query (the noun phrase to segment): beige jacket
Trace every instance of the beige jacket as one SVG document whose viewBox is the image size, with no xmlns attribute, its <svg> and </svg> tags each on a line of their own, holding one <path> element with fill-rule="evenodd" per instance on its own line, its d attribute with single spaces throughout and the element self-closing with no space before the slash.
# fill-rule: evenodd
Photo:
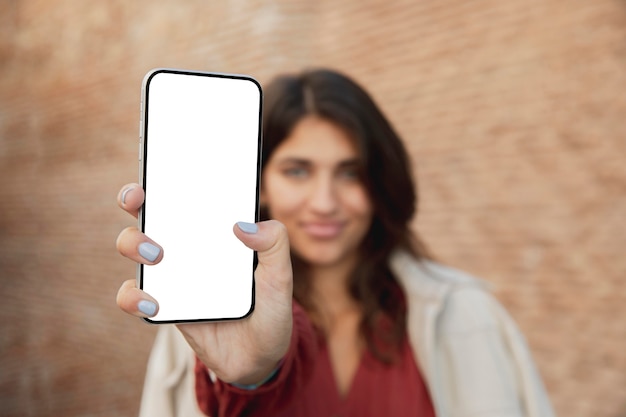
<svg viewBox="0 0 626 417">
<path fill-rule="evenodd" d="M 391 265 L 405 291 L 408 302 L 408 334 L 416 358 L 427 384 L 438 417 L 553 417 L 554 413 L 523 336 L 508 314 L 479 281 L 460 271 L 432 262 L 418 262 L 407 253 L 398 253 L 392 258 Z M 149 361 L 139 417 L 204 417 L 196 404 L 194 384 L 194 354 L 174 326 L 162 326 L 159 330 Z"/>
</svg>

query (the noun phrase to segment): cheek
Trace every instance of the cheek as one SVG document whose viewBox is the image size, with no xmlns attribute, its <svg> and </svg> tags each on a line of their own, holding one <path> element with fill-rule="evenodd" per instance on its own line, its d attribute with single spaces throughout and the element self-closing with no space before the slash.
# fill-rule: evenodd
<svg viewBox="0 0 626 417">
<path fill-rule="evenodd" d="M 373 208 L 366 190 L 362 187 L 356 187 L 346 190 L 342 193 L 344 197 L 344 205 L 350 213 L 354 216 L 368 221 L 372 219 Z"/>
<path fill-rule="evenodd" d="M 278 180 L 274 180 L 267 183 L 262 193 L 261 200 L 261 204 L 266 207 L 271 218 L 281 221 L 283 219 L 292 215 L 300 208 L 304 199 L 302 195 L 302 189 L 290 186 L 282 181 Z"/>
<path fill-rule="evenodd" d="M 343 205 L 347 213 L 353 220 L 353 226 L 361 232 L 358 233 L 366 233 L 370 228 L 374 215 L 374 211 L 368 193 L 361 187 L 344 193 Z"/>
</svg>

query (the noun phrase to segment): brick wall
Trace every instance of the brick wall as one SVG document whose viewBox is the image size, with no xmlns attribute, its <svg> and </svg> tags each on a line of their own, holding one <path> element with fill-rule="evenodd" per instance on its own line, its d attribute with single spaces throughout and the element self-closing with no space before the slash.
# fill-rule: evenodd
<svg viewBox="0 0 626 417">
<path fill-rule="evenodd" d="M 167 66 L 254 74 L 262 83 L 278 72 L 322 65 L 344 70 L 368 87 L 402 134 L 415 161 L 420 182 L 421 211 L 414 225 L 441 260 L 485 278 L 524 330 L 559 415 L 611 417 L 626 416 L 626 277 L 626 93 L 626 4 L 623 0 L 407 1 L 368 0 L 183 2 L 17 0 L 0 2 L 0 372 L 0 416 L 129 416 L 136 415 L 145 364 L 155 329 L 119 312 L 114 301 L 119 283 L 134 276 L 134 265 L 115 253 L 115 235 L 133 221 L 116 208 L 115 195 L 121 185 L 136 178 L 139 93 L 142 75 L 152 67 Z"/>
</svg>

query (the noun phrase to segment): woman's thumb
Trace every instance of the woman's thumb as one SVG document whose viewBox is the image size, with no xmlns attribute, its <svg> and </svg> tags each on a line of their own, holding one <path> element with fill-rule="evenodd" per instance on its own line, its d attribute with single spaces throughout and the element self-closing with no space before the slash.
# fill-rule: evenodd
<svg viewBox="0 0 626 417">
<path fill-rule="evenodd" d="M 253 250 L 257 251 L 258 260 L 257 277 L 258 279 L 258 272 L 262 272 L 264 278 L 269 278 L 274 284 L 287 285 L 291 291 L 292 285 L 292 273 L 289 246 L 289 242 L 286 227 L 281 223 L 274 220 L 269 220 L 264 222 L 254 223 L 248 223 L 240 222 L 234 225 L 233 229 L 236 236 L 248 247 Z"/>
</svg>

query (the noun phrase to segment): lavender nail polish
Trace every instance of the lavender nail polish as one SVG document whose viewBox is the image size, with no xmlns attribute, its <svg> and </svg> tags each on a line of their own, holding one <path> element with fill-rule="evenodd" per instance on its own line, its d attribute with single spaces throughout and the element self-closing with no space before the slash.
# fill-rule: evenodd
<svg viewBox="0 0 626 417">
<path fill-rule="evenodd" d="M 150 317 L 154 316 L 157 310 L 157 306 L 154 302 L 147 300 L 141 300 L 137 305 L 138 310 L 142 313 Z"/>
<path fill-rule="evenodd" d="M 250 234 L 254 234 L 258 232 L 258 228 L 257 224 L 253 223 L 242 222 L 238 222 L 237 225 L 243 232 Z"/>
<path fill-rule="evenodd" d="M 141 256 L 148 261 L 153 262 L 157 259 L 160 253 L 160 248 L 148 242 L 142 242 L 138 247 L 138 251 Z"/>
<path fill-rule="evenodd" d="M 127 193 L 133 190 L 135 188 L 133 187 L 129 187 L 125 189 L 124 189 L 121 196 L 121 200 L 122 204 L 126 204 L 126 197 Z"/>
</svg>

